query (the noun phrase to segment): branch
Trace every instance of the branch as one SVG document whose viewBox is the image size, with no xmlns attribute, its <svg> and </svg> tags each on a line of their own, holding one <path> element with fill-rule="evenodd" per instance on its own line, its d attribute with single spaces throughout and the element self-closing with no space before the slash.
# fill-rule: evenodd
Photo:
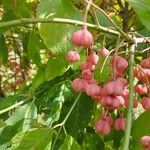
<svg viewBox="0 0 150 150">
<path fill-rule="evenodd" d="M 123 31 L 123 30 L 119 28 L 111 18 L 111 17 L 108 16 L 107 13 L 100 8 L 96 5 L 93 3 L 91 3 L 91 7 L 92 6 L 98 10 L 107 17 L 107 18 L 111 23 L 113 26 L 114 27 L 115 27 L 118 32 L 124 37 L 129 40 L 131 40 L 129 36 L 128 38 L 128 35 L 124 32 Z M 85 0 L 86 3 L 89 3 L 87 2 L 89 1 Z"/>
<path fill-rule="evenodd" d="M 14 20 L 5 22 L 1 22 L 0 24 L 0 28 L 12 27 L 19 26 L 26 24 L 30 24 L 43 23 L 54 23 L 67 24 L 79 26 L 83 26 L 85 23 L 81 21 L 74 20 L 62 18 L 52 18 L 54 19 L 46 18 L 34 18 L 36 19 L 30 18 L 21 18 L 23 19 Z M 107 33 L 114 35 L 119 35 L 120 33 L 116 31 L 105 27 L 94 25 L 95 24 L 86 23 L 87 27 L 97 30 L 102 32 Z"/>
<path fill-rule="evenodd" d="M 122 150 L 129 150 L 130 137 L 132 125 L 133 114 L 132 113 L 133 108 L 134 94 L 134 83 L 133 70 L 134 62 L 134 58 L 135 44 L 131 44 L 129 48 L 131 53 L 129 63 L 129 100 L 128 100 L 129 102 L 127 112 L 127 126 L 125 131 L 125 135 L 124 139 L 123 146 Z"/>
<path fill-rule="evenodd" d="M 23 104 L 24 102 L 25 104 L 25 101 L 21 101 L 7 108 L 0 111 L 0 115 L 9 111 Z"/>
</svg>

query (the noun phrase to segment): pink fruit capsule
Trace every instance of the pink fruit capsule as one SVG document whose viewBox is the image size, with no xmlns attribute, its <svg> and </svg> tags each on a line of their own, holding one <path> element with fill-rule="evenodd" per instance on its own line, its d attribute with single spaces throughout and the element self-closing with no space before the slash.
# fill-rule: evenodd
<svg viewBox="0 0 150 150">
<path fill-rule="evenodd" d="M 85 70 L 88 69 L 92 71 L 95 69 L 95 65 L 93 65 L 86 61 L 87 62 L 83 62 L 81 65 L 81 70 Z"/>
<path fill-rule="evenodd" d="M 108 121 L 101 119 L 103 120 L 99 120 L 95 125 L 95 128 L 96 132 L 100 132 L 105 135 L 108 135 L 110 132 L 110 123 L 109 125 Z"/>
<path fill-rule="evenodd" d="M 95 84 L 89 84 L 86 88 L 86 94 L 89 96 L 100 95 L 100 91 L 101 87 Z"/>
<path fill-rule="evenodd" d="M 140 84 L 136 84 L 138 85 L 135 85 L 134 89 L 136 93 L 140 94 L 143 95 L 141 94 L 146 94 L 148 91 L 147 86 L 143 84 L 144 85 Z"/>
<path fill-rule="evenodd" d="M 126 119 L 124 118 L 119 118 L 115 120 L 114 123 L 114 129 L 118 131 L 125 130 L 126 124 Z"/>
<path fill-rule="evenodd" d="M 86 80 L 91 80 L 93 77 L 93 72 L 92 74 L 91 70 L 87 69 L 85 70 L 83 70 L 82 73 L 82 78 Z"/>
<path fill-rule="evenodd" d="M 85 80 L 78 78 L 72 81 L 72 86 L 75 91 L 80 92 L 85 91 L 85 87 L 87 86 L 87 82 Z"/>
<path fill-rule="evenodd" d="M 87 59 L 88 62 L 93 65 L 97 65 L 99 58 L 99 56 L 94 53 L 90 55 L 89 55 Z"/>
<path fill-rule="evenodd" d="M 150 110 L 150 98 L 148 97 L 144 97 L 141 101 L 141 103 L 144 109 L 146 110 Z"/>
<path fill-rule="evenodd" d="M 68 51 L 66 55 L 66 57 L 67 61 L 72 62 L 76 62 L 80 61 L 80 57 L 77 51 L 75 50 L 70 50 L 72 51 Z"/>
<path fill-rule="evenodd" d="M 72 43 L 76 46 L 79 47 L 83 46 L 84 47 L 88 47 L 92 46 L 94 41 L 93 38 L 92 34 L 86 29 L 83 29 L 79 30 L 73 33 L 72 37 L 71 38 Z"/>
<path fill-rule="evenodd" d="M 143 59 L 140 63 L 141 67 L 145 68 L 150 69 L 150 58 L 146 58 L 148 59 Z"/>
<path fill-rule="evenodd" d="M 109 53 L 109 52 L 106 48 L 102 48 L 99 53 L 101 57 L 105 58 Z"/>
</svg>

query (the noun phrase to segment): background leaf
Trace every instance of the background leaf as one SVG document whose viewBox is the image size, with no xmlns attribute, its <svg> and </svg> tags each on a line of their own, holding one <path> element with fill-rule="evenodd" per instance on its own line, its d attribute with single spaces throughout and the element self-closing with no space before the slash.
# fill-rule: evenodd
<svg viewBox="0 0 150 150">
<path fill-rule="evenodd" d="M 150 6 L 149 8 L 150 4 L 150 1 L 148 0 L 127 0 L 134 9 L 141 21 L 145 27 L 149 30 L 150 30 L 150 20 L 149 22 L 150 18 Z"/>
</svg>

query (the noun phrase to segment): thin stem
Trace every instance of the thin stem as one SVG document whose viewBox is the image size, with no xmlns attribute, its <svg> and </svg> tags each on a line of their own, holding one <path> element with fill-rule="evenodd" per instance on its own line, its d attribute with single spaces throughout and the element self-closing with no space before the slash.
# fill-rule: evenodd
<svg viewBox="0 0 150 150">
<path fill-rule="evenodd" d="M 87 26 L 86 25 L 88 12 L 89 12 L 92 1 L 93 0 L 89 0 L 87 4 L 84 16 L 83 21 L 84 23 L 83 28 L 85 28 L 86 30 Z"/>
<path fill-rule="evenodd" d="M 133 72 L 134 62 L 134 58 L 135 44 L 131 44 L 133 45 L 130 45 L 129 49 L 131 53 L 129 63 L 129 102 L 127 112 L 127 128 L 126 126 L 124 141 L 122 150 L 129 150 L 130 139 L 131 135 L 130 137 L 132 125 L 133 115 L 133 111 L 132 113 L 133 108 L 134 94 L 134 81 Z"/>
<path fill-rule="evenodd" d="M 84 22 L 76 20 L 67 19 L 61 18 L 51 18 L 53 19 L 47 18 L 21 18 L 23 19 L 14 20 L 5 22 L 1 22 L 0 24 L 0 28 L 13 27 L 15 27 L 21 25 L 28 24 L 43 23 L 54 23 L 67 24 L 79 26 L 83 26 L 84 24 Z M 86 23 L 86 26 L 102 32 L 111 34 L 115 35 L 119 35 L 120 33 L 114 30 L 101 26 L 93 25 L 95 24 Z"/>
<path fill-rule="evenodd" d="M 75 106 L 79 100 L 80 97 L 82 93 L 80 92 L 76 98 L 71 108 L 66 116 L 62 122 L 62 123 L 59 124 L 53 127 L 53 129 L 54 129 L 60 126 L 60 127 L 57 134 L 55 139 L 53 143 L 52 150 L 54 149 L 56 143 L 60 133 L 62 129 L 70 115 Z"/>
<path fill-rule="evenodd" d="M 58 128 L 56 127 L 63 126 L 65 124 L 71 113 L 78 101 L 82 93 L 79 93 L 73 104 L 68 113 L 64 119 L 61 123 L 54 126 L 53 129 Z"/>
</svg>

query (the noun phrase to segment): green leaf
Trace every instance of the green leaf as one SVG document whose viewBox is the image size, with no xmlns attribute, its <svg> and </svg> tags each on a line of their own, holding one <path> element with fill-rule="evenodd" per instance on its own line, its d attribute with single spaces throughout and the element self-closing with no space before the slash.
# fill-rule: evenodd
<svg viewBox="0 0 150 150">
<path fill-rule="evenodd" d="M 31 126 L 32 120 L 37 118 L 37 108 L 34 103 L 35 102 L 31 102 L 26 110 L 25 115 L 24 113 L 25 118 L 24 116 L 23 129 L 21 130 L 25 131 L 31 128 Z"/>
<path fill-rule="evenodd" d="M 49 144 L 49 150 L 51 145 L 51 143 L 50 145 L 52 138 L 52 130 L 47 128 L 43 129 L 33 129 L 29 131 L 26 132 L 22 132 L 16 135 L 12 140 L 12 145 L 11 150 L 46 150 L 46 149 Z"/>
<path fill-rule="evenodd" d="M 73 137 L 78 140 L 78 139 L 80 132 L 83 132 L 84 128 L 87 127 L 91 120 L 92 115 L 93 113 L 93 109 L 94 103 L 92 99 L 85 94 L 83 93 L 79 99 L 73 110 L 68 119 L 65 125 L 66 130 L 68 134 L 69 134 Z M 72 96 L 72 101 L 67 101 L 64 105 L 62 110 L 62 114 L 60 118 L 63 120 L 63 119 L 67 114 L 70 109 L 70 108 L 76 97 L 76 94 L 73 98 Z"/>
<path fill-rule="evenodd" d="M 35 31 L 31 31 L 29 35 L 28 46 L 28 57 L 33 60 L 33 64 L 34 63 L 38 66 L 42 65 L 41 64 L 40 61 L 41 63 L 40 52 L 40 47 L 41 49 L 40 44 L 40 40 L 38 35 Z"/>
<path fill-rule="evenodd" d="M 63 143 L 60 148 L 60 150 L 80 150 L 80 145 L 76 142 L 78 141 L 74 141 L 76 140 L 71 137 L 72 136 L 67 135 Z"/>
<path fill-rule="evenodd" d="M 11 125 L 13 125 L 18 122 L 24 118 L 26 119 L 26 116 L 27 118 L 29 114 L 31 118 L 32 116 L 34 120 L 36 117 L 36 111 L 37 111 L 33 102 L 31 102 L 29 103 L 24 105 L 19 108 L 18 109 L 14 114 L 13 114 L 5 121 L 8 126 Z M 34 115 L 33 116 L 29 113 L 33 113 L 32 110 L 29 109 L 34 108 L 33 111 L 34 111 Z"/>
<path fill-rule="evenodd" d="M 94 71 L 94 78 L 100 83 L 105 83 L 109 78 L 110 74 L 109 59 L 110 58 L 107 59 L 105 65 L 104 62 L 105 60 L 104 59 L 100 59 L 98 65 L 97 65 L 95 70 Z"/>
<path fill-rule="evenodd" d="M 39 68 L 37 71 L 37 73 L 33 79 L 32 82 L 31 91 L 33 91 L 44 82 L 46 81 L 46 73 L 45 68 L 41 69 L 43 68 Z"/>
<path fill-rule="evenodd" d="M 39 109 L 40 112 L 42 108 L 42 113 L 43 111 L 42 107 L 43 109 L 44 107 L 44 111 L 46 115 L 45 118 L 47 125 L 50 126 L 52 125 L 52 123 L 59 120 L 62 107 L 64 101 L 68 101 L 73 98 L 71 97 L 74 96 L 74 92 L 70 89 L 71 87 L 71 83 L 68 81 L 67 81 L 63 83 L 58 85 L 59 84 L 53 84 L 55 85 L 49 84 L 45 85 L 45 87 L 48 86 L 48 89 L 44 91 L 41 95 L 38 96 L 35 102 L 36 102 L 36 105 Z"/>
<path fill-rule="evenodd" d="M 140 143 L 140 139 L 142 136 L 149 135 L 150 133 L 150 119 L 148 119 L 150 115 L 150 112 L 148 111 L 146 111 L 140 115 L 134 123 L 133 125 L 132 136 L 133 140 L 132 138 L 132 149 L 135 150 L 141 150 L 142 148 L 141 144 Z"/>
<path fill-rule="evenodd" d="M 58 76 L 60 76 L 66 72 L 68 68 L 68 64 L 64 56 L 56 56 L 58 57 L 49 59 L 46 70 L 46 79 L 49 80 L 50 80 Z"/>
<path fill-rule="evenodd" d="M 4 1 L 2 2 L 5 10 L 7 10 L 5 16 L 5 18 L 3 19 L 7 20 L 9 19 L 10 20 L 18 18 L 26 17 L 30 17 L 30 16 L 32 12 L 32 5 L 26 2 L 26 0 L 17 0 L 15 1 Z M 11 13 L 7 14 L 7 12 L 11 12 L 10 11 L 13 13 L 13 16 L 9 17 L 11 16 L 8 17 L 8 15 L 11 15 L 9 14 Z"/>
<path fill-rule="evenodd" d="M 84 141 L 82 145 L 82 149 L 85 150 L 104 150 L 104 142 L 103 141 L 97 134 L 93 133 L 87 133 L 86 135 L 85 133 L 84 140 Z"/>
<path fill-rule="evenodd" d="M 69 43 L 68 39 L 70 39 L 71 34 L 69 34 L 75 30 L 75 27 L 72 27 L 68 25 L 58 24 L 58 23 L 56 24 L 41 24 L 40 29 L 40 34 L 45 44 L 52 52 L 57 53 L 64 53 L 66 50 L 71 48 L 71 44 Z M 56 1 L 50 0 L 42 0 L 40 4 L 38 10 L 37 8 L 38 16 L 41 18 L 50 17 L 52 18 L 57 17 L 61 18 L 59 17 L 70 19 L 81 19 L 81 15 L 78 10 L 74 7 L 71 1 L 65 0 L 54 0 Z"/>
<path fill-rule="evenodd" d="M 6 44 L 4 35 L 1 33 L 0 34 L 0 62 L 3 62 L 1 63 L 6 64 L 8 60 L 8 50 Z"/>
<path fill-rule="evenodd" d="M 127 0 L 134 9 L 141 21 L 145 27 L 149 30 L 150 30 L 150 20 L 149 22 L 150 18 L 150 6 L 149 8 L 150 4 L 150 1 L 148 0 Z"/>
</svg>

